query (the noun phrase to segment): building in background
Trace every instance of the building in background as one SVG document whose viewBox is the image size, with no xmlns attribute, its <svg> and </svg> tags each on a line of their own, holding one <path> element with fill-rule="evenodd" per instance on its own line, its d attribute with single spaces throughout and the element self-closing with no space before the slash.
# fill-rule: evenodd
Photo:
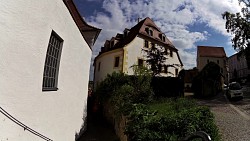
<svg viewBox="0 0 250 141">
<path fill-rule="evenodd" d="M 187 92 L 191 92 L 193 90 L 191 89 L 193 80 L 198 74 L 198 69 L 196 68 L 192 68 L 194 69 L 185 70 L 184 84 L 184 88 L 186 89 L 183 89 Z"/>
<path fill-rule="evenodd" d="M 248 68 L 246 59 L 244 55 L 235 54 L 233 55 L 228 58 L 229 72 L 229 80 L 232 81 L 240 81 L 241 83 L 245 83 L 250 73 L 250 70 Z"/>
<path fill-rule="evenodd" d="M 94 86 L 103 80 L 104 80 L 107 75 L 113 72 L 122 72 L 126 74 L 133 75 L 133 70 L 132 66 L 135 65 L 143 66 L 147 66 L 146 61 L 146 55 L 145 51 L 153 46 L 160 46 L 164 47 L 167 51 L 166 50 L 167 58 L 165 64 L 175 64 L 179 67 L 174 68 L 172 67 L 164 68 L 164 72 L 162 72 L 161 76 L 169 76 L 173 77 L 177 76 L 179 72 L 183 67 L 182 61 L 181 61 L 178 53 L 178 49 L 172 44 L 166 36 L 155 24 L 150 18 L 145 18 L 136 25 L 130 29 L 126 28 L 122 34 L 118 34 L 110 39 L 106 41 L 99 54 L 94 61 Z"/>
<path fill-rule="evenodd" d="M 75 134 L 80 130 L 86 116 L 85 109 L 87 105 L 89 70 L 92 52 L 91 48 L 99 34 L 101 30 L 89 25 L 84 21 L 74 5 L 73 0 L 48 0 L 50 1 L 38 0 L 14 1 L 2 1 L 0 4 L 0 32 L 2 33 L 0 39 L 0 71 L 1 75 L 0 80 L 0 141 L 40 141 L 44 140 L 63 141 L 71 141 L 75 140 Z"/>
<path fill-rule="evenodd" d="M 204 46 L 198 46 L 197 49 L 197 67 L 198 71 L 201 71 L 209 62 L 213 62 L 219 65 L 221 70 L 220 71 L 224 78 L 224 80 L 227 84 L 228 78 L 228 70 L 227 57 L 225 51 L 223 47 L 222 47 Z"/>
</svg>

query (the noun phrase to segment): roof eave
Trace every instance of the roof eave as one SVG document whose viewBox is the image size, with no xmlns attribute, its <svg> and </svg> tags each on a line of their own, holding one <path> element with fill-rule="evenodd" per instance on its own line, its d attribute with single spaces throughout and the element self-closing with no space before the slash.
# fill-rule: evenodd
<svg viewBox="0 0 250 141">
<path fill-rule="evenodd" d="M 74 3 L 73 0 L 63 0 L 63 1 L 70 13 L 79 30 L 82 35 L 84 39 L 87 43 L 90 49 L 92 50 L 92 46 L 93 46 L 101 31 L 101 29 L 95 27 L 87 24 L 83 19 L 81 16 Z M 88 34 L 91 33 L 90 35 Z"/>
</svg>

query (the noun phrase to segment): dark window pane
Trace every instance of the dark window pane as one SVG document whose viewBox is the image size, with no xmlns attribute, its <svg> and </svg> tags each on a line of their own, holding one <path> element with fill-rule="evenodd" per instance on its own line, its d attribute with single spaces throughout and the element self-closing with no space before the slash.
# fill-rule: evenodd
<svg viewBox="0 0 250 141">
<path fill-rule="evenodd" d="M 115 62 L 114 67 L 118 67 L 119 65 L 119 57 L 115 57 Z"/>
</svg>

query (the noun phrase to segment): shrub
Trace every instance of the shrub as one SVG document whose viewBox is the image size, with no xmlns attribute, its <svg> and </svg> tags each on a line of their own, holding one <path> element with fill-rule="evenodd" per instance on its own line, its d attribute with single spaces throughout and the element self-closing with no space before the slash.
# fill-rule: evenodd
<svg viewBox="0 0 250 141">
<path fill-rule="evenodd" d="M 128 116 L 128 122 L 126 127 L 125 134 L 130 138 L 128 139 L 132 141 L 145 140 L 152 141 L 179 140 L 184 137 L 196 131 L 204 131 L 208 133 L 212 138 L 212 139 L 216 141 L 220 140 L 220 137 L 218 133 L 218 130 L 215 124 L 213 115 L 207 107 L 199 107 L 192 101 L 187 100 L 182 98 L 175 100 L 166 100 L 161 103 L 153 103 L 148 105 L 148 106 L 140 104 L 133 105 L 132 110 Z M 165 109 L 166 106 L 167 112 Z M 171 104 L 176 103 L 173 105 Z"/>
<path fill-rule="evenodd" d="M 117 73 L 115 72 L 111 74 L 113 75 L 108 75 L 106 79 L 100 83 L 100 84 L 96 90 L 95 94 L 96 94 L 98 99 L 105 105 L 106 102 L 111 103 L 111 104 L 115 111 L 121 114 L 124 114 L 129 111 L 132 104 L 139 103 L 146 103 L 152 100 L 153 98 L 153 92 L 150 85 L 151 83 L 151 76 L 147 69 L 140 67 L 135 66 L 134 69 L 135 75 L 131 76 L 126 75 L 122 73 Z"/>
</svg>

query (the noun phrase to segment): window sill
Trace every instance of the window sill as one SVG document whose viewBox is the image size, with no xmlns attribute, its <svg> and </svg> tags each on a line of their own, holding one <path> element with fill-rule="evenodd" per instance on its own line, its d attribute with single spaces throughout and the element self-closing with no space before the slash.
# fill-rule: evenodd
<svg viewBox="0 0 250 141">
<path fill-rule="evenodd" d="M 44 92 L 51 91 L 57 91 L 59 89 L 57 88 L 42 88 L 43 93 Z"/>
</svg>

